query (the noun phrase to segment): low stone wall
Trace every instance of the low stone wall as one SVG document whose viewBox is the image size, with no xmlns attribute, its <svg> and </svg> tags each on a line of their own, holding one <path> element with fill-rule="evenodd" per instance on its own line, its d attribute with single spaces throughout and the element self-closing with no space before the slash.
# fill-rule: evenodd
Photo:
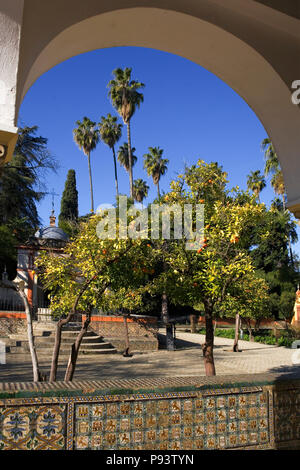
<svg viewBox="0 0 300 470">
<path fill-rule="evenodd" d="M 91 449 L 100 450 L 168 450 L 243 449 L 300 449 L 300 379 L 288 380 L 257 375 L 228 377 L 190 377 L 155 379 L 110 380 L 95 382 L 90 381 L 77 383 L 0 384 L 0 449 L 53 450 Z"/>
<path fill-rule="evenodd" d="M 26 314 L 22 312 L 0 312 L 0 337 L 5 337 L 11 334 L 23 333 L 27 330 Z"/>
<path fill-rule="evenodd" d="M 128 331 L 131 351 L 153 351 L 158 350 L 158 345 L 157 333 L 158 327 L 156 317 L 149 317 L 133 316 L 127 319 Z M 110 343 L 119 351 L 123 351 L 125 348 L 125 329 L 123 316 L 110 316 L 98 315 L 91 318 L 90 328 L 100 336 Z M 84 314 L 82 317 L 82 321 L 86 320 Z"/>
<path fill-rule="evenodd" d="M 143 352 L 158 351 L 159 345 L 157 338 L 148 338 L 132 337 L 129 338 L 130 352 Z M 118 352 L 123 353 L 126 348 L 125 338 L 105 337 L 105 341 L 109 342 Z"/>
<path fill-rule="evenodd" d="M 259 323 L 259 329 L 277 329 L 282 330 L 286 329 L 286 323 L 283 321 L 277 321 L 273 319 L 262 319 Z M 215 319 L 214 322 L 217 328 L 224 327 L 231 328 L 235 328 L 235 318 L 221 318 L 219 319 Z M 196 325 L 199 329 L 205 327 L 205 316 L 199 316 Z M 250 321 L 252 329 L 256 326 L 256 322 L 253 320 Z M 243 327 L 244 327 L 243 320 L 241 317 Z"/>
</svg>

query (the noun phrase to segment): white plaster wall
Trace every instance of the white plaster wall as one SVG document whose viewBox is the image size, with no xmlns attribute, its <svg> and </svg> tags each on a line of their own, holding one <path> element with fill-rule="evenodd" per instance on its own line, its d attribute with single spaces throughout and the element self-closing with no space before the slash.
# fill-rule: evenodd
<svg viewBox="0 0 300 470">
<path fill-rule="evenodd" d="M 23 11 L 24 0 L 0 0 L 0 78 L 0 128 L 5 131 L 12 132 L 16 131 L 15 125 L 16 103 L 17 80 L 19 57 L 19 49 Z"/>
</svg>

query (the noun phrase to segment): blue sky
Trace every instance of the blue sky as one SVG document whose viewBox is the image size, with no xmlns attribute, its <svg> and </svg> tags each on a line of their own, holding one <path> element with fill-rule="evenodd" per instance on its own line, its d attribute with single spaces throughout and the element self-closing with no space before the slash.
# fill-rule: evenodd
<svg viewBox="0 0 300 470">
<path fill-rule="evenodd" d="M 55 197 L 55 210 L 58 215 L 67 172 L 71 168 L 75 169 L 79 194 L 79 211 L 82 216 L 90 211 L 90 198 L 87 159 L 74 143 L 72 132 L 75 126 L 75 121 L 87 116 L 98 123 L 103 115 L 116 113 L 109 100 L 107 85 L 115 68 L 132 67 L 132 78 L 145 83 L 144 102 L 132 119 L 132 143 L 135 148 L 138 161 L 134 168 L 134 178 L 144 178 L 151 188 L 146 203 L 152 201 L 156 195 L 156 190 L 143 168 L 143 156 L 150 146 L 158 146 L 164 149 L 164 157 L 170 160 L 168 172 L 161 180 L 161 189 L 167 191 L 169 183 L 183 169 L 185 164 L 192 164 L 200 158 L 208 162 L 217 160 L 228 173 L 230 185 L 246 189 L 247 174 L 258 169 L 263 171 L 264 161 L 260 145 L 267 134 L 259 120 L 244 100 L 219 78 L 193 62 L 171 54 L 150 49 L 122 47 L 94 51 L 74 57 L 52 69 L 39 78 L 26 95 L 20 109 L 19 124 L 38 125 L 40 135 L 48 138 L 48 147 L 61 164 L 57 174 L 48 174 L 47 186 L 50 193 L 53 187 L 59 197 Z M 95 205 L 115 202 L 115 195 L 113 161 L 110 149 L 100 142 L 91 157 L 92 164 Z M 38 208 L 43 224 L 48 225 L 52 197 L 47 195 Z M 129 179 L 124 169 L 118 165 L 119 189 L 121 193 L 129 193 Z M 269 204 L 274 195 L 269 183 L 261 195 L 262 202 Z M 126 141 L 126 128 L 124 127 L 120 145 Z M 300 253 L 300 244 L 296 244 L 295 251 Z"/>
</svg>

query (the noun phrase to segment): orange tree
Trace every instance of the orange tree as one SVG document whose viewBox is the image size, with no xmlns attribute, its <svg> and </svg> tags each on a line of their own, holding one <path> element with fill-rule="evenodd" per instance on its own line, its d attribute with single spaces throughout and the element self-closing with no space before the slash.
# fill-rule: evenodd
<svg viewBox="0 0 300 470">
<path fill-rule="evenodd" d="M 235 296 L 237 283 L 254 271 L 250 256 L 240 243 L 248 228 L 259 222 L 263 212 L 263 206 L 257 203 L 254 198 L 236 188 L 230 191 L 226 189 L 227 184 L 226 175 L 216 163 L 207 164 L 199 159 L 198 164 L 186 169 L 184 174 L 178 176 L 177 180 L 171 183 L 171 191 L 162 198 L 161 203 L 179 205 L 184 212 L 185 204 L 204 204 L 204 220 L 205 230 L 199 247 L 199 242 L 186 239 L 168 240 L 168 249 L 164 257 L 165 268 L 148 286 L 149 292 L 166 292 L 172 302 L 188 306 L 203 304 L 205 312 L 206 334 L 203 350 L 205 369 L 207 375 L 215 375 L 215 369 L 213 353 L 214 336 L 213 327 L 213 319 L 220 304 L 225 301 L 227 295 Z M 194 249 L 187 249 L 187 241 L 194 243 Z M 255 296 L 255 288 L 251 293 Z M 160 250 L 157 245 L 154 250 Z"/>
<path fill-rule="evenodd" d="M 237 317 L 236 325 L 240 323 L 240 322 L 245 325 L 249 333 L 249 338 L 252 342 L 252 325 L 257 326 L 263 318 L 266 318 L 270 316 L 270 300 L 269 287 L 266 281 L 255 272 L 250 272 L 238 280 L 231 291 L 227 293 L 223 301 L 218 307 L 218 315 L 221 317 Z M 235 339 L 233 347 L 234 351 L 238 350 L 238 331 L 236 331 Z"/>
<path fill-rule="evenodd" d="M 143 289 L 151 269 L 151 261 L 147 260 L 147 269 L 145 263 L 149 249 L 147 241 L 140 239 L 133 240 L 129 238 L 125 239 L 115 238 L 99 239 L 97 232 L 98 223 L 106 214 L 92 216 L 86 223 L 81 225 L 78 235 L 67 245 L 63 255 L 59 256 L 49 253 L 42 253 L 37 262 L 38 270 L 44 288 L 48 290 L 51 301 L 50 307 L 53 313 L 58 319 L 50 376 L 50 381 L 56 381 L 58 358 L 61 340 L 61 333 L 63 326 L 67 324 L 78 311 L 86 314 L 86 319 L 78 336 L 72 348 L 65 376 L 66 381 L 72 380 L 75 368 L 78 353 L 83 336 L 87 330 L 93 308 L 97 308 L 132 311 L 141 305 Z"/>
</svg>

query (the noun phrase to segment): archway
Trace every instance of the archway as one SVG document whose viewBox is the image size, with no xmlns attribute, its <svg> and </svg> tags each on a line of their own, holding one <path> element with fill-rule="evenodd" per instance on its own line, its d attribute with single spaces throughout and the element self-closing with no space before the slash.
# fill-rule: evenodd
<svg viewBox="0 0 300 470">
<path fill-rule="evenodd" d="M 296 35 L 295 27 L 298 20 L 291 17 L 282 17 L 279 32 L 279 12 L 260 4 L 248 5 L 243 12 L 241 7 L 235 8 L 230 4 L 224 11 L 219 1 L 212 5 L 205 1 L 199 10 L 187 5 L 174 11 L 174 7 L 166 5 L 165 9 L 149 7 L 147 2 L 141 7 L 136 7 L 135 3 L 126 5 L 121 9 L 116 3 L 103 12 L 96 2 L 90 1 L 84 12 L 77 1 L 72 3 L 72 8 L 63 7 L 55 2 L 43 7 L 37 2 L 32 0 L 25 3 L 18 70 L 17 87 L 15 99 L 15 123 L 20 104 L 28 89 L 40 75 L 57 64 L 77 54 L 95 49 L 119 46 L 142 46 L 173 53 L 189 59 L 214 73 L 234 89 L 252 108 L 264 126 L 274 144 L 279 157 L 284 174 L 290 208 L 296 213 L 300 198 L 296 169 L 298 160 L 300 115 L 298 107 L 292 104 L 289 85 L 294 77 L 292 70 L 285 61 L 283 51 L 278 55 L 276 64 L 275 41 L 285 43 L 280 33 L 287 33 L 288 29 L 292 36 Z M 269 34 L 268 43 L 261 37 L 262 27 L 276 27 L 272 51 L 269 47 L 273 40 Z M 265 14 L 264 25 L 258 24 L 258 15 Z M 29 32 L 29 25 L 35 27 Z"/>
</svg>

